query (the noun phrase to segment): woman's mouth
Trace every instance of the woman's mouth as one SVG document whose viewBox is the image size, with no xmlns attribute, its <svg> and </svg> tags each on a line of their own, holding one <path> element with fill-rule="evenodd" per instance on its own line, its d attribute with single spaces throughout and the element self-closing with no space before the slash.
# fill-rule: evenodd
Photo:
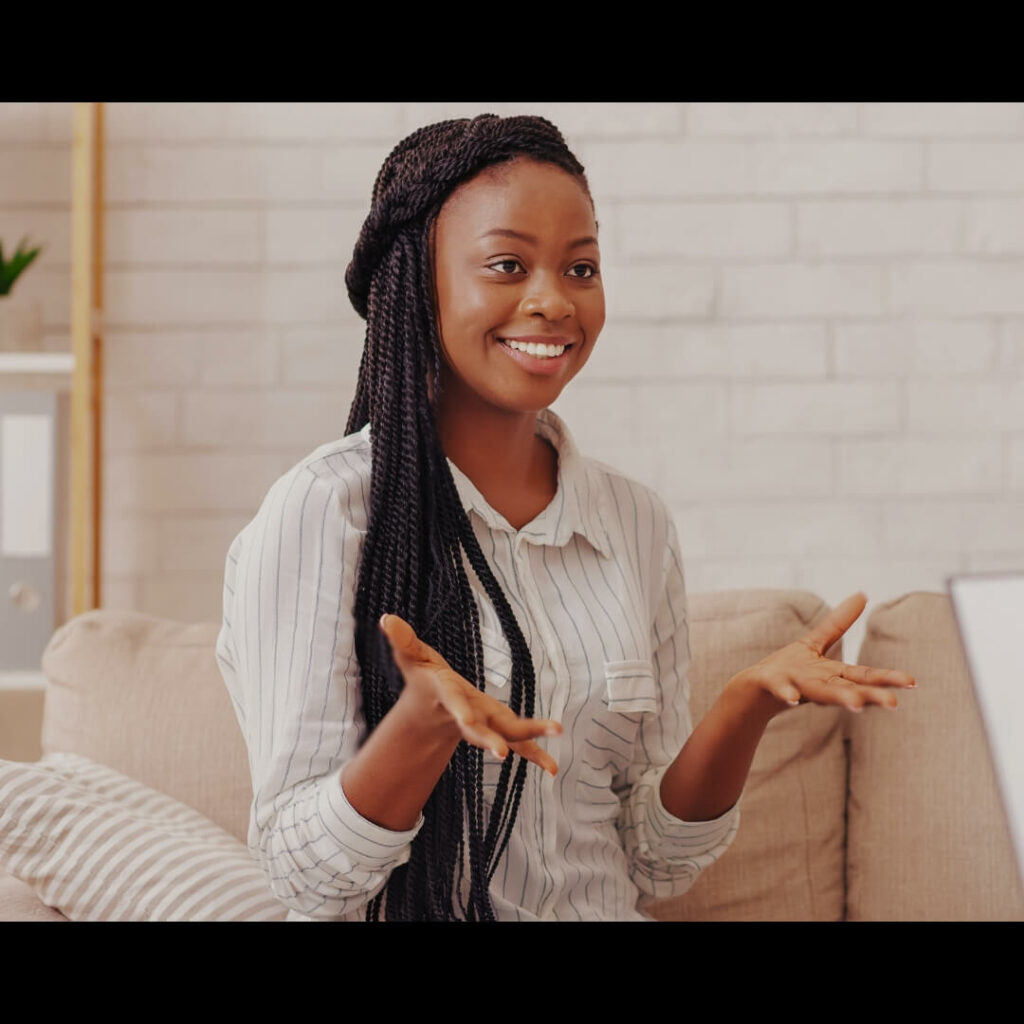
<svg viewBox="0 0 1024 1024">
<path fill-rule="evenodd" d="M 515 339 L 501 339 L 503 343 L 513 350 L 523 352 L 538 358 L 550 358 L 562 355 L 568 346 L 564 344 L 541 343 L 530 341 L 526 342 Z"/>
<path fill-rule="evenodd" d="M 548 375 L 556 373 L 566 362 L 567 354 L 573 345 L 561 337 L 546 340 L 542 338 L 497 338 L 504 350 L 522 369 L 533 374 Z"/>
</svg>

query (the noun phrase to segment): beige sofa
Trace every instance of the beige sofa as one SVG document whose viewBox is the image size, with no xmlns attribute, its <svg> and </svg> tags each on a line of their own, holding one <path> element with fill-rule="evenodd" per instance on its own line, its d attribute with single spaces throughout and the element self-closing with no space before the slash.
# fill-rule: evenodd
<svg viewBox="0 0 1024 1024">
<path fill-rule="evenodd" d="M 139 614 L 98 611 L 79 616 L 54 633 L 43 660 L 48 680 L 42 738 L 43 759 L 35 765 L 5 763 L 0 774 L 0 873 L 0 920 L 133 919 L 281 919 L 287 911 L 273 900 L 244 848 L 250 789 L 245 748 L 214 658 L 215 625 L 176 623 Z M 800 707 L 773 720 L 758 752 L 742 802 L 742 826 L 732 849 L 683 896 L 653 906 L 662 920 L 1024 920 L 1024 901 L 948 602 L 943 594 L 914 593 L 873 609 L 858 661 L 908 670 L 917 677 L 918 689 L 902 694 L 896 713 L 874 708 L 855 715 L 832 708 Z M 693 714 L 699 718 L 730 675 L 801 635 L 827 611 L 819 597 L 802 591 L 749 590 L 691 596 Z"/>
</svg>

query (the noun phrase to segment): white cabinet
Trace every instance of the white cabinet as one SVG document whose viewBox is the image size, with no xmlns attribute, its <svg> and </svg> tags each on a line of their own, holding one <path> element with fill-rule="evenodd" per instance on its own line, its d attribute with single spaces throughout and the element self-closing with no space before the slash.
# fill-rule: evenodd
<svg viewBox="0 0 1024 1024">
<path fill-rule="evenodd" d="M 64 576 L 66 569 L 66 501 L 68 417 L 66 394 L 69 384 L 70 355 L 39 353 L 0 353 L 0 673 L 39 671 L 41 653 L 59 621 L 63 618 Z"/>
</svg>

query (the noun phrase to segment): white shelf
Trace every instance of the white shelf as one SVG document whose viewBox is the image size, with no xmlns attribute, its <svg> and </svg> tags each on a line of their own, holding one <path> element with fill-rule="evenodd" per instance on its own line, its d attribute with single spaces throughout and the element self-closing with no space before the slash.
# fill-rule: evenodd
<svg viewBox="0 0 1024 1024">
<path fill-rule="evenodd" d="M 60 375 L 72 373 L 74 367 L 74 355 L 69 352 L 0 352 L 0 376 L 14 376 L 48 374 Z"/>
<path fill-rule="evenodd" d="M 23 671 L 0 671 L 0 691 L 23 690 L 41 690 L 45 689 L 46 675 L 41 671 L 35 671 L 25 670 Z"/>
</svg>

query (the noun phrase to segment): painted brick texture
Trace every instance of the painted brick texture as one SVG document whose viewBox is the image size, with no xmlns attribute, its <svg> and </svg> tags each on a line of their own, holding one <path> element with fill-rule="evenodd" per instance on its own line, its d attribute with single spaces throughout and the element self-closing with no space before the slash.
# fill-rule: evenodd
<svg viewBox="0 0 1024 1024">
<path fill-rule="evenodd" d="M 1024 103 L 521 104 L 506 102 L 489 106 L 495 113 L 541 113 L 558 123 L 587 168 L 600 225 L 609 322 L 590 363 L 557 403 L 584 450 L 658 489 L 677 517 L 691 589 L 802 585 L 835 602 L 856 588 L 880 602 L 911 589 L 940 589 L 951 571 L 1024 567 Z M 218 619 L 224 557 L 231 538 L 253 515 L 271 482 L 301 455 L 344 431 L 362 346 L 362 325 L 348 304 L 342 276 L 381 160 L 400 136 L 429 121 L 481 112 L 471 104 L 112 104 L 107 105 L 104 604 L 184 619 Z M 0 239 L 11 246 L 25 233 L 48 246 L 20 293 L 43 302 L 47 349 L 69 348 L 71 106 L 59 103 L 0 103 Z M 846 649 L 855 653 L 861 634 L 855 626 Z"/>
</svg>

